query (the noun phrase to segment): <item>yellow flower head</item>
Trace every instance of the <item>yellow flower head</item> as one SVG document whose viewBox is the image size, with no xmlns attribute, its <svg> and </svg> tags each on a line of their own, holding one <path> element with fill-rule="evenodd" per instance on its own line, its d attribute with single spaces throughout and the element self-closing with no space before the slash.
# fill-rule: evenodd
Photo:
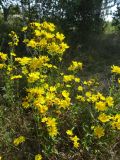
<svg viewBox="0 0 120 160">
<path fill-rule="evenodd" d="M 73 136 L 73 131 L 72 130 L 68 130 L 66 131 L 67 135 L 72 136 Z"/>
<path fill-rule="evenodd" d="M 107 98 L 106 96 L 106 102 L 109 107 L 113 106 L 114 102 L 113 97 L 108 96 Z"/>
<path fill-rule="evenodd" d="M 65 90 L 64 91 L 63 89 L 62 94 L 64 98 L 68 98 L 69 96 L 69 92 Z"/>
<path fill-rule="evenodd" d="M 111 66 L 111 70 L 112 68 L 111 72 L 113 73 L 120 74 L 120 67 L 118 66 L 113 66 L 115 65 Z"/>
<path fill-rule="evenodd" d="M 59 33 L 58 31 L 56 34 L 56 38 L 61 41 L 63 41 L 65 37 L 64 35 Z"/>
<path fill-rule="evenodd" d="M 99 115 L 98 119 L 102 122 L 104 123 L 109 121 L 111 118 L 111 116 L 107 115 L 104 113 L 103 113 Z"/>
<path fill-rule="evenodd" d="M 26 31 L 28 27 L 26 26 L 25 25 L 22 29 L 22 32 L 25 32 Z"/>
<path fill-rule="evenodd" d="M 19 136 L 21 137 L 15 138 L 13 142 L 15 146 L 17 146 L 25 141 L 25 137 L 23 136 Z"/>
<path fill-rule="evenodd" d="M 95 108 L 99 111 L 105 111 L 107 108 L 106 103 L 101 101 L 95 103 Z"/>
<path fill-rule="evenodd" d="M 72 137 L 69 138 L 73 141 L 73 146 L 76 148 L 78 148 L 80 144 L 79 145 L 79 141 L 78 143 L 79 139 L 76 135 Z"/>
<path fill-rule="evenodd" d="M 74 78 L 74 75 L 64 75 L 63 78 L 64 83 L 65 82 L 69 82 L 73 80 L 74 80 L 75 76 Z"/>
<path fill-rule="evenodd" d="M 40 73 L 38 72 L 31 72 L 33 73 L 29 73 L 28 76 L 28 82 L 31 83 L 35 82 L 36 81 L 40 78 L 39 75 L 40 77 Z"/>
<path fill-rule="evenodd" d="M 78 89 L 78 91 L 83 91 L 83 87 L 81 86 L 79 86 Z"/>
<path fill-rule="evenodd" d="M 104 128 L 101 126 L 95 126 L 94 129 L 94 135 L 99 138 L 100 138 L 105 135 Z"/>
<path fill-rule="evenodd" d="M 0 60 L 5 61 L 7 60 L 7 54 L 5 54 L 2 52 L 0 52 Z"/>
<path fill-rule="evenodd" d="M 9 34 L 10 39 L 11 37 L 11 42 L 9 42 L 9 46 L 13 46 L 11 47 L 16 46 L 17 46 L 19 41 L 19 37 L 17 35 L 14 31 L 10 31 L 12 32 Z"/>
<path fill-rule="evenodd" d="M 41 154 L 37 154 L 35 157 L 35 160 L 42 160 L 42 155 Z"/>
</svg>

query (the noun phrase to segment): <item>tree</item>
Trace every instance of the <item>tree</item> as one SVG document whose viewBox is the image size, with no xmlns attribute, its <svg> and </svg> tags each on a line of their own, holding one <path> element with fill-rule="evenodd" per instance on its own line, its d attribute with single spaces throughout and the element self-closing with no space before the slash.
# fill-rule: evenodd
<svg viewBox="0 0 120 160">
<path fill-rule="evenodd" d="M 9 14 L 11 5 L 15 4 L 13 5 L 17 4 L 16 0 L 0 0 L 0 5 L 3 12 L 3 16 L 5 23 L 7 21 Z"/>
<path fill-rule="evenodd" d="M 114 15 L 113 19 L 112 24 L 116 29 L 118 31 L 120 31 L 120 4 L 117 5 L 117 10 Z"/>
</svg>

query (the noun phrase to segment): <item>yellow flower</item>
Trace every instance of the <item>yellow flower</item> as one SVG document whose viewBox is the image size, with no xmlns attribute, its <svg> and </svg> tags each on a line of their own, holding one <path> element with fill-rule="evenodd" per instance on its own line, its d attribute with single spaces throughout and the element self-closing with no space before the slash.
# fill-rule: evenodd
<svg viewBox="0 0 120 160">
<path fill-rule="evenodd" d="M 85 93 L 86 97 L 91 97 L 91 95 L 92 95 L 90 91 L 89 91 Z"/>
<path fill-rule="evenodd" d="M 42 117 L 42 122 L 45 123 L 46 123 L 47 127 L 47 129 L 50 137 L 51 135 L 52 139 L 53 137 L 57 136 L 58 132 L 57 127 L 57 123 L 55 118 L 49 117 L 44 117 L 43 119 Z"/>
<path fill-rule="evenodd" d="M 38 72 L 31 72 L 33 73 L 29 73 L 28 76 L 28 82 L 31 83 L 35 82 L 36 81 L 40 78 L 39 75 L 40 77 L 40 73 Z"/>
<path fill-rule="evenodd" d="M 77 69 L 81 70 L 82 68 L 82 63 L 81 62 L 73 61 L 72 62 L 72 63 L 68 69 L 68 70 L 72 71 L 79 70 Z"/>
<path fill-rule="evenodd" d="M 85 102 L 85 97 L 81 96 L 82 95 L 77 95 L 76 99 L 82 102 Z"/>
<path fill-rule="evenodd" d="M 47 46 L 48 52 L 49 53 L 52 55 L 53 53 L 53 55 L 58 54 L 60 49 L 59 45 L 58 45 L 54 42 L 53 42 Z"/>
<path fill-rule="evenodd" d="M 64 91 L 63 89 L 62 94 L 64 98 L 68 98 L 69 96 L 69 91 L 68 93 L 65 89 Z"/>
<path fill-rule="evenodd" d="M 100 138 L 105 135 L 104 128 L 101 126 L 95 126 L 94 129 L 94 135 L 99 138 Z"/>
<path fill-rule="evenodd" d="M 66 86 L 67 88 L 71 88 L 71 85 L 67 84 Z"/>
<path fill-rule="evenodd" d="M 42 155 L 41 154 L 37 154 L 35 157 L 35 160 L 42 160 Z"/>
<path fill-rule="evenodd" d="M 22 76 L 20 75 L 15 75 L 11 77 L 11 80 L 18 79 L 22 78 Z"/>
<path fill-rule="evenodd" d="M 2 69 L 7 65 L 4 64 L 0 64 L 0 69 Z"/>
<path fill-rule="evenodd" d="M 37 44 L 34 39 L 31 39 L 27 44 L 28 48 L 29 47 L 35 48 Z"/>
<path fill-rule="evenodd" d="M 8 43 L 10 47 L 11 46 L 14 47 L 12 46 L 17 46 L 19 41 L 19 37 L 17 35 L 14 31 L 11 31 L 11 33 L 9 35 L 12 40 L 12 41 Z"/>
<path fill-rule="evenodd" d="M 81 86 L 79 86 L 78 89 L 78 91 L 83 91 L 83 87 Z"/>
<path fill-rule="evenodd" d="M 73 131 L 72 130 L 68 130 L 66 131 L 67 135 L 72 136 L 73 136 Z"/>
<path fill-rule="evenodd" d="M 29 64 L 29 63 L 31 60 L 32 59 L 28 57 L 24 57 L 22 58 L 15 58 L 15 61 L 19 63 L 23 66 L 27 64 Z"/>
<path fill-rule="evenodd" d="M 43 39 L 41 39 L 37 45 L 40 47 L 42 48 L 40 49 L 44 49 L 47 45 L 47 41 L 44 37 Z"/>
<path fill-rule="evenodd" d="M 2 156 L 0 156 L 0 160 L 2 160 Z"/>
<path fill-rule="evenodd" d="M 95 108 L 99 111 L 105 111 L 107 109 L 106 104 L 105 102 L 100 101 L 95 103 Z"/>
<path fill-rule="evenodd" d="M 21 137 L 15 138 L 13 142 L 15 146 L 17 146 L 25 141 L 25 137 L 23 136 L 19 136 Z"/>
<path fill-rule="evenodd" d="M 120 114 L 116 114 L 112 119 L 113 119 L 113 123 L 112 121 L 111 124 L 113 128 L 113 129 L 117 129 L 120 130 Z"/>
<path fill-rule="evenodd" d="M 61 100 L 59 103 L 59 107 L 62 108 L 66 109 L 68 107 L 71 105 L 70 102 L 71 99 L 69 98 L 64 99 L 66 100 Z"/>
<path fill-rule="evenodd" d="M 86 85 L 88 84 L 87 81 L 83 81 L 83 84 Z"/>
<path fill-rule="evenodd" d="M 28 27 L 26 26 L 25 25 L 22 29 L 22 32 L 25 32 L 26 31 Z"/>
<path fill-rule="evenodd" d="M 45 29 L 47 29 L 52 32 L 55 30 L 55 25 L 53 23 L 49 23 L 45 21 L 46 22 L 44 22 L 40 25 Z"/>
<path fill-rule="evenodd" d="M 109 116 L 104 113 L 103 113 L 99 115 L 98 119 L 102 122 L 104 123 L 109 121 L 111 118 L 111 116 Z"/>
<path fill-rule="evenodd" d="M 36 30 L 34 31 L 36 36 L 41 36 L 42 33 L 38 30 Z"/>
<path fill-rule="evenodd" d="M 26 108 L 24 109 L 29 108 L 29 103 L 27 101 L 23 101 L 22 104 L 23 108 Z"/>
<path fill-rule="evenodd" d="M 119 120 L 120 122 L 120 114 L 116 114 L 114 117 L 114 120 Z"/>
<path fill-rule="evenodd" d="M 55 92 L 56 91 L 56 87 L 55 86 L 51 86 L 50 88 L 50 92 Z"/>
<path fill-rule="evenodd" d="M 48 39 L 52 39 L 54 36 L 54 34 L 48 33 L 46 32 L 45 36 L 47 40 Z"/>
<path fill-rule="evenodd" d="M 41 114 L 42 112 L 42 114 L 47 112 L 48 111 L 48 107 L 45 105 L 43 105 L 39 103 L 35 104 L 35 105 L 39 111 Z"/>
<path fill-rule="evenodd" d="M 113 129 L 117 129 L 120 130 L 120 121 L 115 121 L 111 122 L 111 124 Z"/>
<path fill-rule="evenodd" d="M 5 54 L 2 52 L 0 52 L 0 60 L 5 61 L 7 60 L 7 54 Z"/>
<path fill-rule="evenodd" d="M 54 126 L 58 123 L 56 123 L 56 119 L 54 118 L 49 117 L 47 120 L 47 125 L 48 127 L 53 126 Z"/>
<path fill-rule="evenodd" d="M 74 137 L 70 137 L 70 138 L 73 142 L 73 144 L 75 148 L 78 148 L 80 144 L 79 144 L 78 140 L 79 142 L 79 138 L 75 135 Z"/>
<path fill-rule="evenodd" d="M 69 82 L 73 80 L 74 80 L 75 76 L 74 78 L 74 75 L 64 75 L 63 78 L 64 83 L 65 82 Z"/>
<path fill-rule="evenodd" d="M 120 78 L 118 78 L 118 82 L 120 85 Z"/>
<path fill-rule="evenodd" d="M 92 94 L 92 97 L 91 95 L 90 100 L 94 103 L 98 100 L 98 96 L 94 94 Z"/>
<path fill-rule="evenodd" d="M 75 82 L 79 83 L 80 82 L 80 78 L 75 78 L 75 80 L 74 78 Z"/>
<path fill-rule="evenodd" d="M 98 92 L 97 95 L 100 100 L 104 101 L 105 99 L 105 98 L 102 94 Z"/>
<path fill-rule="evenodd" d="M 13 52 L 10 53 L 10 54 L 15 57 L 17 55 Z"/>
<path fill-rule="evenodd" d="M 120 74 L 120 67 L 118 66 L 113 66 L 115 65 L 111 66 L 111 70 L 112 68 L 111 72 L 113 73 Z"/>
<path fill-rule="evenodd" d="M 69 47 L 66 43 L 62 42 L 59 46 L 60 46 L 59 53 L 63 54 L 65 51 L 65 50 L 69 48 Z"/>
<path fill-rule="evenodd" d="M 73 144 L 75 148 L 78 148 L 80 146 L 79 142 L 74 141 L 74 142 Z"/>
<path fill-rule="evenodd" d="M 41 121 L 41 122 L 45 123 L 43 122 L 47 122 L 48 118 L 47 117 L 43 117 Z"/>
<path fill-rule="evenodd" d="M 109 107 L 113 106 L 114 102 L 113 97 L 108 96 L 107 98 L 106 96 L 106 102 Z"/>
<path fill-rule="evenodd" d="M 59 33 L 58 31 L 56 34 L 56 38 L 60 40 L 61 41 L 63 41 L 65 37 L 64 35 Z"/>
<path fill-rule="evenodd" d="M 57 126 L 52 126 L 48 128 L 49 137 L 50 135 L 52 138 L 56 136 L 57 136 L 58 132 L 57 128 L 55 127 Z"/>
</svg>

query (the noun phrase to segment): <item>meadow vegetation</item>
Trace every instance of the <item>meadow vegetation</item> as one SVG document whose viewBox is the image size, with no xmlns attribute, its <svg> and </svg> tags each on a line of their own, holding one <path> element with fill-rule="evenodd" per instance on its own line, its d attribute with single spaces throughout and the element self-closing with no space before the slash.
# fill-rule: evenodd
<svg viewBox="0 0 120 160">
<path fill-rule="evenodd" d="M 15 49 L 21 45 L 19 37 L 13 30 L 9 35 L 9 54 L 0 52 L 0 85 L 1 89 L 0 98 L 1 105 L 0 106 L 0 159 L 3 160 L 50 160 L 90 160 L 117 160 L 119 156 L 119 141 L 120 119 L 119 107 L 120 103 L 120 66 L 114 64 L 109 67 L 109 81 L 107 78 L 107 87 L 105 90 L 102 86 L 104 82 L 99 80 L 97 77 L 93 76 L 88 77 L 84 76 L 84 70 L 85 64 L 76 60 L 72 60 L 68 65 L 64 66 L 64 54 L 70 46 L 66 43 L 64 34 L 58 32 L 57 27 L 52 23 L 46 21 L 42 23 L 32 22 L 22 28 L 21 34 L 25 35 L 22 41 L 26 47 L 28 47 L 30 52 L 30 56 L 18 56 Z"/>
</svg>

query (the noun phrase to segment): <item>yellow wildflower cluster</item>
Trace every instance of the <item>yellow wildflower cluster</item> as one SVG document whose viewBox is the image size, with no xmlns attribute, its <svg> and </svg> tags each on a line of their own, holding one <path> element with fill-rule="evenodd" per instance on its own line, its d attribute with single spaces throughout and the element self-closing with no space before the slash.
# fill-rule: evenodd
<svg viewBox="0 0 120 160">
<path fill-rule="evenodd" d="M 23 66 L 29 63 L 30 60 L 31 62 L 31 58 L 27 57 L 22 57 L 24 58 L 15 58 L 15 61 L 22 65 Z"/>
<path fill-rule="evenodd" d="M 28 76 L 28 82 L 31 83 L 32 83 L 38 80 L 40 75 L 40 73 L 38 72 L 31 72 L 33 73 L 29 73 Z"/>
<path fill-rule="evenodd" d="M 82 102 L 86 102 L 84 101 L 91 103 L 95 105 L 95 109 L 99 111 L 104 111 L 108 109 L 114 105 L 114 102 L 113 97 L 109 96 L 104 96 L 102 93 L 98 92 L 96 94 L 96 90 L 94 91 L 92 87 L 92 90 L 90 90 L 86 91 L 86 83 L 84 87 L 84 81 L 83 84 L 78 86 L 78 96 L 77 94 L 76 99 Z"/>
<path fill-rule="evenodd" d="M 63 82 L 67 83 L 70 82 L 75 82 L 79 83 L 80 82 L 80 78 L 76 77 L 73 75 L 63 75 Z"/>
<path fill-rule="evenodd" d="M 32 30 L 32 38 L 30 39 L 24 39 L 24 44 L 25 42 L 27 46 L 32 48 L 35 49 L 42 51 L 45 51 L 52 55 L 58 55 L 62 56 L 66 49 L 70 47 L 65 43 L 63 42 L 64 38 L 65 38 L 63 34 L 60 33 L 55 31 L 56 27 L 55 28 L 54 24 L 46 22 L 41 23 L 33 22 L 34 23 L 29 23 L 31 24 L 27 27 L 23 27 L 22 31 L 26 31 L 26 32 L 30 30 Z"/>
<path fill-rule="evenodd" d="M 99 138 L 100 138 L 105 135 L 104 128 L 101 126 L 95 126 L 93 127 L 94 133 L 94 135 Z"/>
<path fill-rule="evenodd" d="M 15 32 L 14 31 L 10 31 L 12 32 L 9 34 L 9 38 L 10 37 L 12 41 L 10 43 L 9 41 L 9 46 L 14 47 L 12 46 L 17 46 L 19 42 L 19 38 Z"/>
<path fill-rule="evenodd" d="M 101 97 L 102 99 L 99 101 L 98 102 L 96 102 L 95 107 L 98 111 L 104 111 L 108 109 L 108 107 L 112 107 L 114 103 L 113 98 L 109 96 L 107 97 L 106 98 L 102 96 L 102 97 Z M 102 102 L 101 100 L 103 100 Z M 104 99 L 105 98 L 105 99 Z"/>
<path fill-rule="evenodd" d="M 8 88 L 14 85 L 12 89 L 17 95 L 13 97 L 18 100 L 17 103 L 23 101 L 19 105 L 23 107 L 23 112 L 28 109 L 28 111 L 36 124 L 35 126 L 36 128 L 38 137 L 43 139 L 39 139 L 40 145 L 42 151 L 43 157 L 47 156 L 43 154 L 48 152 L 46 148 L 52 148 L 56 142 L 57 145 L 57 138 L 61 141 L 58 143 L 63 143 L 62 138 L 66 136 L 61 134 L 65 131 L 69 137 L 69 139 L 73 144 L 74 149 L 80 146 L 84 148 L 87 140 L 86 135 L 92 137 L 90 143 L 95 143 L 93 142 L 96 137 L 102 141 L 101 137 L 106 136 L 105 134 L 114 131 L 115 132 L 120 129 L 120 115 L 114 113 L 117 113 L 116 104 L 116 96 L 114 99 L 114 94 L 109 94 L 110 96 L 104 95 L 98 86 L 99 83 L 95 79 L 91 78 L 86 80 L 82 80 L 78 75 L 79 71 L 82 70 L 82 62 L 73 61 L 66 71 L 61 68 L 60 63 L 56 57 L 61 58 L 61 57 L 68 46 L 63 41 L 65 37 L 60 33 L 55 31 L 55 26 L 51 23 L 46 22 L 40 23 L 35 22 L 30 24 L 22 29 L 23 32 L 32 31 L 31 36 L 29 33 L 29 39 L 24 40 L 27 46 L 33 48 L 36 52 L 36 56 L 34 55 L 31 57 L 18 57 L 14 52 L 10 52 L 13 57 L 13 63 L 10 63 L 10 60 L 7 54 L 0 52 L 0 62 L 1 60 L 0 68 L 1 74 L 3 68 L 4 74 L 3 79 L 8 79 L 7 83 L 12 82 L 8 87 Z M 25 136 L 21 136 L 14 139 L 14 145 L 17 146 L 25 141 Z M 18 90 L 22 86 L 16 86 L 20 84 L 15 82 L 22 82 L 23 86 L 23 90 L 25 97 L 20 93 L 20 97 Z M 113 66 L 111 72 L 119 74 L 119 67 Z M 66 131 L 66 126 L 70 126 L 74 128 L 76 132 L 76 136 L 71 129 Z M 37 154 L 35 157 L 35 160 L 41 160 L 42 158 L 41 154 Z M 13 41 L 9 46 L 17 45 L 18 42 Z M 17 39 L 16 35 L 12 31 L 13 37 Z M 37 54 L 41 50 L 41 55 Z M 93 131 L 91 131 L 91 126 L 93 126 Z M 57 55 L 55 56 L 53 60 L 53 55 Z M 47 147 L 48 144 L 52 146 Z M 87 147 L 93 146 L 91 144 Z M 81 139 L 81 145 L 79 142 Z M 10 95 L 12 95 L 10 91 Z"/>
<path fill-rule="evenodd" d="M 66 132 L 70 139 L 73 143 L 74 148 L 78 148 L 80 145 L 80 144 L 79 141 L 78 143 L 79 139 L 76 135 L 74 135 L 72 130 L 67 130 Z"/>
<path fill-rule="evenodd" d="M 83 84 L 87 86 L 89 86 L 98 85 L 99 83 L 94 80 L 96 79 L 91 79 L 87 81 L 83 81 Z"/>
<path fill-rule="evenodd" d="M 112 120 L 113 120 L 111 123 L 113 129 L 117 129 L 120 130 L 120 114 L 115 114 L 117 115 L 113 116 Z"/>
<path fill-rule="evenodd" d="M 53 137 L 57 136 L 58 133 L 56 125 L 57 125 L 56 119 L 51 117 L 44 117 L 43 119 L 42 117 L 42 122 L 45 123 L 46 123 L 49 135 L 49 136 Z"/>
<path fill-rule="evenodd" d="M 2 52 L 0 52 L 0 69 L 2 69 L 6 67 L 5 61 L 6 61 L 8 57 L 7 54 L 6 54 Z"/>
<path fill-rule="evenodd" d="M 20 136 L 17 138 L 15 138 L 13 142 L 15 146 L 17 146 L 25 141 L 25 137 L 24 136 Z"/>
<path fill-rule="evenodd" d="M 82 65 L 84 65 L 80 62 L 74 61 L 71 62 L 73 63 L 69 66 L 68 70 L 73 71 L 78 70 L 82 70 Z"/>
</svg>

